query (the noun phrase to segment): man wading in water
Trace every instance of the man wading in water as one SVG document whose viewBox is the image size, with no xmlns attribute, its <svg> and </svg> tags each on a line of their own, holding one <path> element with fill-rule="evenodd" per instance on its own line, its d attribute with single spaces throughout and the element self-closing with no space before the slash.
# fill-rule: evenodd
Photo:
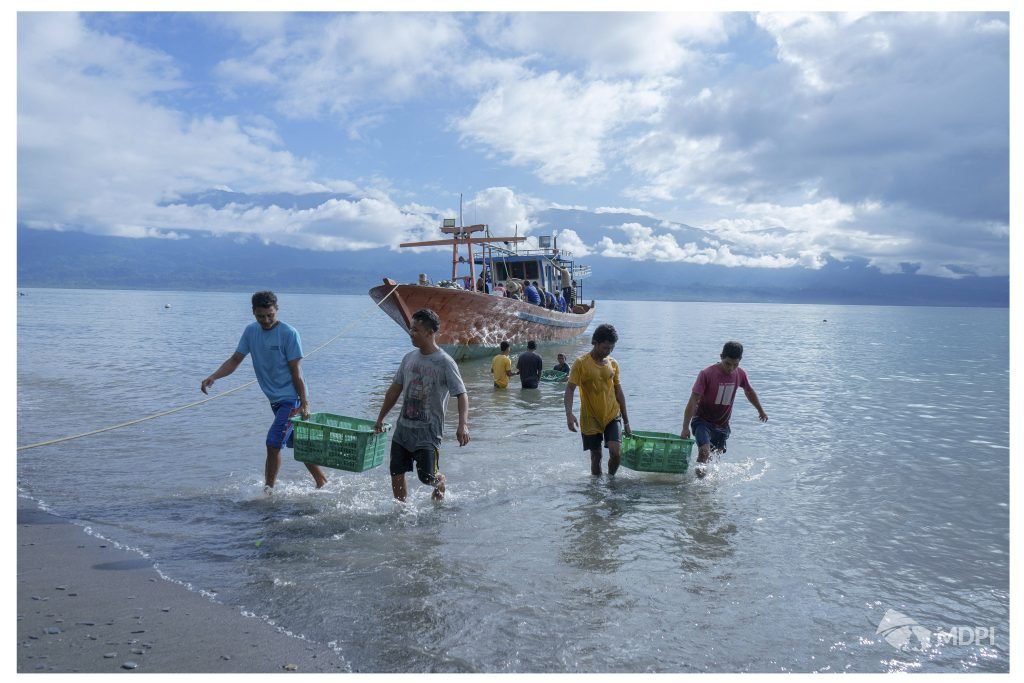
<svg viewBox="0 0 1024 683">
<path fill-rule="evenodd" d="M 741 388 L 749 402 L 756 408 L 761 422 L 766 422 L 768 418 L 760 403 L 758 396 L 750 384 L 745 371 L 738 367 L 742 358 L 743 348 L 739 342 L 732 341 L 725 343 L 718 363 L 709 366 L 700 372 L 692 388 L 691 396 L 685 408 L 681 438 L 689 440 L 691 428 L 699 448 L 697 476 L 703 477 L 712 452 L 725 454 L 726 442 L 731 432 L 729 425 L 736 389 Z"/>
<path fill-rule="evenodd" d="M 591 455 L 591 471 L 593 475 L 601 475 L 602 439 L 609 450 L 608 473 L 614 476 L 620 464 L 620 418 L 622 423 L 622 432 L 626 437 L 631 435 L 624 396 L 621 388 L 618 363 L 610 357 L 618 338 L 615 328 L 607 323 L 597 326 L 592 336 L 592 351 L 575 360 L 570 371 L 564 396 L 564 402 L 568 429 L 573 432 L 581 431 L 584 450 L 589 450 Z M 573 413 L 573 397 L 576 386 L 580 386 L 581 410 L 579 422 Z"/>
<path fill-rule="evenodd" d="M 292 416 L 301 413 L 303 420 L 309 417 L 309 404 L 300 364 L 303 355 L 299 333 L 293 327 L 277 319 L 278 306 L 276 296 L 271 290 L 254 293 L 251 300 L 253 314 L 256 320 L 245 328 L 236 350 L 216 371 L 201 382 L 201 390 L 205 395 L 216 380 L 232 374 L 244 360 L 245 356 L 251 353 L 253 366 L 259 384 L 271 404 L 275 419 L 266 436 L 265 493 L 269 495 L 274 487 L 281 462 L 280 452 L 284 444 L 292 448 Z M 328 479 L 317 465 L 307 463 L 306 467 L 314 479 L 316 488 L 322 488 Z"/>
<path fill-rule="evenodd" d="M 406 472 L 412 471 L 414 462 L 420 482 L 434 487 L 432 498 L 442 500 L 445 493 L 445 476 L 439 473 L 439 447 L 442 440 L 445 411 L 450 394 L 458 397 L 458 424 L 456 435 L 460 447 L 469 443 L 468 420 L 468 396 L 455 361 L 436 344 L 435 336 L 441 324 L 437 314 L 427 308 L 413 314 L 409 334 L 415 350 L 405 355 L 386 394 L 374 428 L 375 433 L 383 432 L 383 420 L 404 393 L 403 406 L 392 438 L 390 468 L 393 495 L 397 500 L 406 501 Z"/>
</svg>

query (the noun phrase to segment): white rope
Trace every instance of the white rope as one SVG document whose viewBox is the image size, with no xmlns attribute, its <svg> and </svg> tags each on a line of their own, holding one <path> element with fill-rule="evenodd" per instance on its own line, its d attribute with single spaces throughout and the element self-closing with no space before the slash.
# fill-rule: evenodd
<svg viewBox="0 0 1024 683">
<path fill-rule="evenodd" d="M 17 447 L 17 451 L 21 451 L 73 440 L 129 426 L 198 406 L 213 400 L 219 399 L 254 384 L 258 380 L 252 380 L 244 384 L 221 393 L 189 404 L 126 422 L 74 435 Z M 353 326 L 369 315 L 372 308 L 367 313 L 353 321 L 333 337 L 306 355 L 307 359 L 343 335 Z M 377 308 L 394 293 L 398 287 L 397 283 L 388 294 L 375 304 Z"/>
</svg>

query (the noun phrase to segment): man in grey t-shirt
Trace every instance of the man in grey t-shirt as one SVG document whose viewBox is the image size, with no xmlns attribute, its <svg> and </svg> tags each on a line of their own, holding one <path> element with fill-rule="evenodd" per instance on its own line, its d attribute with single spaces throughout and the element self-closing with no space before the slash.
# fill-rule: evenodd
<svg viewBox="0 0 1024 683">
<path fill-rule="evenodd" d="M 405 355 L 385 396 L 374 430 L 378 433 L 383 432 L 383 419 L 404 394 L 403 405 L 392 440 L 390 470 L 394 498 L 403 501 L 407 498 L 406 472 L 412 471 L 414 462 L 420 482 L 435 487 L 432 496 L 436 501 L 444 498 L 446 477 L 438 472 L 439 460 L 439 448 L 442 439 L 446 406 L 450 395 L 457 396 L 459 417 L 456 437 L 461 447 L 469 443 L 468 422 L 468 396 L 457 366 L 453 359 L 436 345 L 435 335 L 441 325 L 438 316 L 430 309 L 423 309 L 413 314 L 409 333 L 416 350 Z"/>
</svg>

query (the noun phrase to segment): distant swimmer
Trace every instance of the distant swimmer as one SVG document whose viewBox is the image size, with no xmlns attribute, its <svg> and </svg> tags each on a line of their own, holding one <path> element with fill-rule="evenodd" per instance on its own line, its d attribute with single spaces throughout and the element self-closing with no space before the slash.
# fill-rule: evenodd
<svg viewBox="0 0 1024 683">
<path fill-rule="evenodd" d="M 766 422 L 768 418 L 760 403 L 758 396 L 750 384 L 745 371 L 738 367 L 742 358 L 743 348 L 739 342 L 731 341 L 724 344 L 719 362 L 706 368 L 700 372 L 692 388 L 691 396 L 684 410 L 681 438 L 688 439 L 692 430 L 699 448 L 697 475 L 703 478 L 712 451 L 718 453 L 726 453 L 726 442 L 731 433 L 729 422 L 736 390 L 742 389 L 750 403 L 757 409 L 760 422 Z"/>
<path fill-rule="evenodd" d="M 281 463 L 280 452 L 285 445 L 292 447 L 292 425 L 290 418 L 300 413 L 305 420 L 310 413 L 306 387 L 300 366 L 303 354 L 298 330 L 277 319 L 278 307 L 276 295 L 268 290 L 252 294 L 252 311 L 257 321 L 245 327 L 235 352 L 212 374 L 201 382 L 201 392 L 206 393 L 216 380 L 232 374 L 248 354 L 252 353 L 252 363 L 259 385 L 270 402 L 275 418 L 266 436 L 265 493 L 272 492 Z M 317 465 L 307 463 L 306 467 L 312 476 L 318 489 L 324 486 L 328 479 Z"/>
<path fill-rule="evenodd" d="M 443 500 L 446 489 L 446 478 L 438 471 L 446 408 L 450 395 L 457 396 L 458 422 L 456 437 L 460 447 L 469 443 L 468 418 L 468 395 L 455 361 L 437 345 L 435 336 L 440 327 L 440 319 L 432 310 L 422 309 L 413 314 L 409 333 L 414 350 L 405 355 L 384 398 L 374 429 L 377 434 L 384 431 L 383 421 L 400 397 L 404 397 L 403 405 L 392 437 L 390 467 L 392 489 L 395 500 L 405 501 L 407 495 L 406 472 L 412 471 L 414 463 L 421 483 L 434 487 L 433 500 Z"/>
<path fill-rule="evenodd" d="M 608 475 L 614 475 L 619 467 L 621 439 L 620 432 L 627 437 L 631 435 L 624 396 L 620 383 L 619 364 L 610 356 L 619 338 L 613 325 L 603 324 L 597 327 L 592 336 L 592 350 L 575 361 L 570 371 L 564 396 L 564 402 L 568 429 L 573 432 L 581 431 L 584 450 L 589 450 L 591 458 L 591 473 L 596 476 L 601 474 L 602 440 L 609 451 L 608 466 Z M 580 389 L 581 408 L 579 421 L 573 413 L 573 396 L 577 385 Z"/>
</svg>

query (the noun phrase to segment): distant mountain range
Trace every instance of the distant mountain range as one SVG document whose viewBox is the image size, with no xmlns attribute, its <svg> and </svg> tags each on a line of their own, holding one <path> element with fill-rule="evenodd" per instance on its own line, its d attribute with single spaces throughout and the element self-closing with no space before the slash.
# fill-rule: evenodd
<svg viewBox="0 0 1024 683">
<path fill-rule="evenodd" d="M 425 272 L 435 280 L 451 275 L 445 253 L 435 251 L 374 249 L 355 252 L 319 252 L 265 244 L 259 239 L 191 232 L 189 239 L 136 239 L 99 236 L 79 232 L 39 230 L 17 227 L 18 287 L 233 291 L 251 291 L 262 288 L 294 292 L 364 294 L 384 276 L 408 282 Z M 1007 307 L 1009 303 L 1009 277 L 939 278 L 908 273 L 884 275 L 861 259 L 831 260 L 822 268 L 731 268 L 722 266 L 647 261 L 591 256 L 584 260 L 593 267 L 593 277 L 584 282 L 585 299 L 656 300 Z M 595 226 L 633 222 L 656 227 L 661 221 L 627 214 L 596 214 L 575 210 L 549 209 L 539 215 L 540 223 L 557 228 L 573 228 L 588 245 L 599 241 Z M 202 197 L 203 203 L 227 201 L 224 197 Z M 296 199 L 296 207 L 323 197 Z M 680 226 L 679 232 L 704 233 L 698 229 Z"/>
</svg>

